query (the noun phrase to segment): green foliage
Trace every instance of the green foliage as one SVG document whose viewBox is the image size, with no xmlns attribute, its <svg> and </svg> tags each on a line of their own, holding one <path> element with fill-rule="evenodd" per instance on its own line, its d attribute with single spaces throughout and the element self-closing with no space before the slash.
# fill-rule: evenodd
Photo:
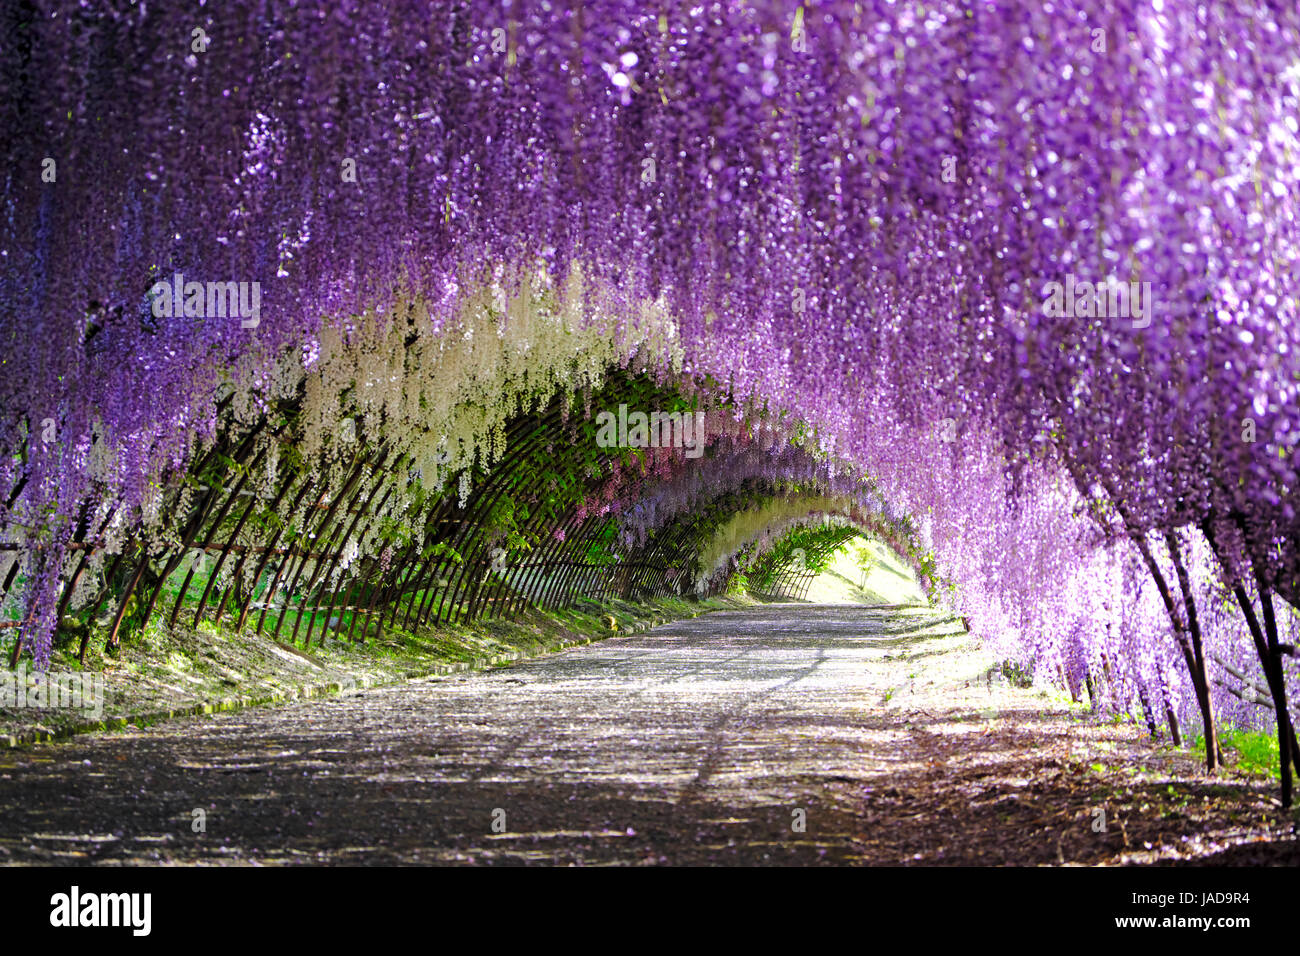
<svg viewBox="0 0 1300 956">
<path fill-rule="evenodd" d="M 464 563 L 463 556 L 452 546 L 447 541 L 443 540 L 427 546 L 421 554 L 421 561 L 426 561 L 435 557 L 448 557 L 452 565 L 459 566 Z"/>
<path fill-rule="evenodd" d="M 1273 732 L 1225 728 L 1219 731 L 1220 748 L 1226 755 L 1234 750 L 1237 756 L 1236 768 L 1244 772 L 1276 779 L 1280 778 L 1280 764 L 1277 734 Z M 1204 754 L 1204 735 L 1199 733 L 1194 736 L 1189 735 L 1184 738 L 1184 749 L 1198 756 Z"/>
<path fill-rule="evenodd" d="M 843 525 L 818 525 L 794 528 L 782 535 L 774 545 L 760 555 L 749 554 L 751 571 L 750 580 L 760 593 L 771 587 L 778 573 L 795 565 L 814 573 L 821 573 L 832 563 L 845 533 Z"/>
<path fill-rule="evenodd" d="M 1022 666 L 1011 660 L 1004 660 L 1000 666 L 1001 673 L 1013 687 L 1028 688 L 1032 686 L 1034 674 L 1032 662 L 1027 666 Z"/>
</svg>

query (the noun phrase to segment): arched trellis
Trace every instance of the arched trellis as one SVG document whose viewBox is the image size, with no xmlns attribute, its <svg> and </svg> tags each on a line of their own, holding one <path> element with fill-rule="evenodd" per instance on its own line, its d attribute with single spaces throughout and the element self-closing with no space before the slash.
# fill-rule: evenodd
<svg viewBox="0 0 1300 956">
<path fill-rule="evenodd" d="M 790 554 L 774 555 L 769 561 L 760 559 L 751 578 L 751 589 L 754 593 L 768 597 L 804 600 L 813 581 L 821 571 L 823 561 L 852 538 L 865 535 L 858 528 L 851 526 L 833 526 L 816 532 L 811 540 L 801 542 L 801 547 Z"/>
<path fill-rule="evenodd" d="M 68 551 L 77 556 L 61 577 L 57 616 L 62 619 L 77 588 L 93 580 L 92 594 L 79 613 L 97 625 L 108 646 L 116 645 L 125 630 L 163 619 L 168 625 L 197 626 L 204 621 L 268 632 L 278 639 L 310 646 L 331 631 L 350 641 L 396 626 L 405 628 L 519 613 L 529 606 L 560 606 L 581 598 L 644 598 L 686 590 L 700 543 L 715 524 L 717 515 L 742 504 L 723 495 L 699 512 L 671 523 L 624 553 L 617 547 L 613 515 L 587 513 L 582 505 L 617 461 L 634 468 L 631 453 L 621 449 L 595 450 L 594 424 L 575 407 L 583 397 L 556 395 L 537 411 L 518 415 L 505 426 L 502 456 L 488 469 L 472 466 L 472 491 L 464 502 L 447 493 L 426 493 L 419 507 L 403 516 L 407 533 L 392 539 L 378 535 L 394 501 L 409 497 L 422 476 L 411 473 L 412 454 L 381 439 L 370 445 L 354 439 L 326 460 L 309 462 L 276 452 L 291 444 L 301 392 L 251 424 L 238 420 L 228 397 L 219 407 L 218 438 L 193 468 L 168 476 L 162 508 L 170 514 L 168 544 L 160 546 L 138 533 L 109 555 L 104 531 L 116 513 L 82 514 Z M 684 401 L 674 386 L 613 369 L 603 386 L 585 399 L 586 408 L 673 408 Z M 528 509 L 506 537 L 496 518 L 503 503 Z M 0 597 L 14 584 L 17 561 L 8 571 Z M 84 629 L 79 652 L 83 659 L 93 631 Z M 355 553 L 359 542 L 370 542 L 377 553 Z M 455 473 L 443 485 L 457 488 L 461 474 Z M 17 642 L 10 658 L 15 664 L 23 647 Z M 557 475 L 567 478 L 567 487 L 555 487 Z"/>
<path fill-rule="evenodd" d="M 741 519 L 740 510 L 748 510 L 759 519 L 739 541 L 730 532 L 719 531 L 715 540 L 700 545 L 699 554 L 709 554 L 714 570 L 705 576 L 696 591 L 712 595 L 728 585 L 736 572 L 744 571 L 750 593 L 766 598 L 803 600 L 829 555 L 855 536 L 879 541 L 889 547 L 923 582 L 924 574 L 915 554 L 916 542 L 910 529 L 881 512 L 865 510 L 857 503 L 797 493 L 782 496 L 785 506 L 765 516 L 763 509 L 736 509 L 731 513 Z"/>
</svg>

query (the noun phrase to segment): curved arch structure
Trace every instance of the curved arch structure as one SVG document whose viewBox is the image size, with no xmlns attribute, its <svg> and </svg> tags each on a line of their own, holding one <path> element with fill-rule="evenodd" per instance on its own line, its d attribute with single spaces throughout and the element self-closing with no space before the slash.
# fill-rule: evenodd
<svg viewBox="0 0 1300 956">
<path fill-rule="evenodd" d="M 772 520 L 720 555 L 720 544 L 756 501 L 793 501 L 782 515 L 861 515 L 866 486 L 854 496 L 821 465 L 793 447 L 780 455 L 752 443 L 753 431 L 736 430 L 700 388 L 687 400 L 676 384 L 613 368 L 585 396 L 558 392 L 536 409 L 504 423 L 497 460 L 444 474 L 441 490 L 429 491 L 411 450 L 382 439 L 370 443 L 352 429 L 335 457 L 309 462 L 291 454 L 300 406 L 292 398 L 250 424 L 242 424 L 227 399 L 218 441 L 172 488 L 160 507 L 172 521 L 113 546 L 85 519 L 67 548 L 74 555 L 58 585 L 58 617 L 73 609 L 102 625 L 107 644 L 155 619 L 194 627 L 204 620 L 239 629 L 246 626 L 307 646 L 333 631 L 346 640 L 362 640 L 389 627 L 411 628 L 521 613 L 528 606 L 561 606 L 582 598 L 644 598 L 718 591 L 727 581 L 717 567 L 774 530 Z M 667 447 L 603 446 L 598 421 L 628 407 L 666 425 L 651 438 L 676 438 Z M 655 519 L 634 529 L 625 526 L 628 516 L 607 501 L 618 490 L 630 499 L 632 513 L 657 500 Z M 673 509 L 665 495 L 674 484 L 691 488 Z M 91 631 L 87 628 L 79 650 L 84 657 Z"/>
<path fill-rule="evenodd" d="M 865 536 L 861 530 L 853 527 L 845 528 L 841 527 L 826 531 L 791 555 L 764 562 L 760 568 L 751 589 L 759 595 L 775 598 L 805 599 L 810 585 L 821 571 L 825 560 L 853 537 Z"/>
<path fill-rule="evenodd" d="M 796 494 L 775 499 L 734 513 L 699 553 L 705 569 L 698 582 L 697 590 L 710 593 L 726 583 L 736 571 L 744 571 L 749 590 L 762 596 L 803 598 L 827 558 L 849 539 L 859 536 L 884 542 L 922 578 L 923 572 L 915 560 L 917 545 L 906 523 L 900 523 L 883 510 L 867 510 L 862 501 L 843 496 Z"/>
</svg>

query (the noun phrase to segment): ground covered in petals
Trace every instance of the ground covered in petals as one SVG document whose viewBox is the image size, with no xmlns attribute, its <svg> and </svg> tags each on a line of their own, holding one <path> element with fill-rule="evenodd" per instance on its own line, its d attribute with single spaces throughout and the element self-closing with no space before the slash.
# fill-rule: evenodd
<svg viewBox="0 0 1300 956">
<path fill-rule="evenodd" d="M 482 673 L 425 678 L 325 699 L 160 723 L 149 728 L 15 750 L 0 756 L 0 863 L 180 863 L 912 864 L 1300 863 L 1293 820 L 1278 809 L 1273 781 L 1230 768 L 1214 779 L 1199 771 L 1197 755 L 1155 743 L 1131 724 L 1097 722 L 1079 705 L 1037 687 L 1012 687 L 956 619 L 921 607 L 774 605 L 707 615 Z"/>
</svg>

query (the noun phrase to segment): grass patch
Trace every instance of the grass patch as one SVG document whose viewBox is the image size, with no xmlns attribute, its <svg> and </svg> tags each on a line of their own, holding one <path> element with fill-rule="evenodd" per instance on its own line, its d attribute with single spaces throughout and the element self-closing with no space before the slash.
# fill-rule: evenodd
<svg viewBox="0 0 1300 956">
<path fill-rule="evenodd" d="M 1241 772 L 1277 780 L 1280 776 L 1278 741 L 1275 733 L 1251 730 L 1224 729 L 1219 732 L 1220 748 L 1224 754 L 1225 761 Z M 1191 754 L 1204 755 L 1204 735 L 1185 736 L 1184 749 Z"/>
</svg>

